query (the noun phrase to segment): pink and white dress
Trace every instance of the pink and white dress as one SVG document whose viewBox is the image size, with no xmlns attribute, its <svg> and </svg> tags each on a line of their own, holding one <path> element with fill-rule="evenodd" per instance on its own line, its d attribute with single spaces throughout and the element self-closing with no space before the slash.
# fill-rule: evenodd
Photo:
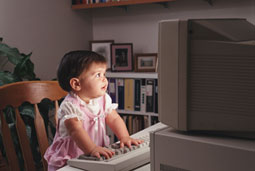
<svg viewBox="0 0 255 171">
<path fill-rule="evenodd" d="M 95 99 L 90 100 L 88 104 L 81 100 L 77 95 L 73 93 L 69 93 L 65 98 L 63 102 L 62 102 L 58 111 L 58 125 L 56 133 L 53 142 L 47 150 L 44 157 L 48 163 L 49 167 L 54 168 L 60 168 L 66 165 L 67 160 L 72 158 L 76 158 L 84 152 L 76 145 L 76 144 L 69 135 L 64 123 L 65 119 L 76 118 L 83 122 L 84 129 L 89 135 L 91 139 L 96 145 L 101 146 L 109 146 L 109 137 L 106 135 L 105 118 L 112 110 L 117 108 L 118 104 L 112 103 L 110 96 L 106 93 L 105 95 Z"/>
</svg>

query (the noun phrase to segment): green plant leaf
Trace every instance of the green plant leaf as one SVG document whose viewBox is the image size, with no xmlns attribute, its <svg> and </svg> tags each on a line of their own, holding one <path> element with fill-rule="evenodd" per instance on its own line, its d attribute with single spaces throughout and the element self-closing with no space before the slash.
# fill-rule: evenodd
<svg viewBox="0 0 255 171">
<path fill-rule="evenodd" d="M 1 56 L 6 56 L 11 63 L 15 65 L 17 65 L 22 60 L 22 56 L 17 48 L 12 48 L 10 47 L 6 44 L 1 42 L 0 44 L 0 48 Z"/>
<path fill-rule="evenodd" d="M 4 85 L 5 84 L 13 83 L 14 82 L 21 81 L 20 79 L 10 72 L 8 71 L 0 71 L 0 86 Z"/>
<path fill-rule="evenodd" d="M 28 117 L 34 118 L 35 113 L 34 112 L 34 107 L 30 104 L 22 104 L 24 105 L 20 106 L 19 111 L 20 109 L 20 114 L 23 115 L 30 116 Z"/>
<path fill-rule="evenodd" d="M 16 75 L 23 80 L 25 79 L 28 80 L 35 80 L 35 76 L 36 78 L 34 71 L 34 64 L 31 62 L 30 57 L 32 53 L 28 54 L 29 55 L 22 54 L 23 57 L 19 64 L 18 63 L 14 69 L 14 75 Z"/>
<path fill-rule="evenodd" d="M 15 113 L 14 109 L 12 108 L 14 107 L 8 106 L 3 110 L 5 117 L 6 121 L 9 125 L 9 123 L 14 123 L 15 121 L 15 116 L 14 118 Z"/>
</svg>

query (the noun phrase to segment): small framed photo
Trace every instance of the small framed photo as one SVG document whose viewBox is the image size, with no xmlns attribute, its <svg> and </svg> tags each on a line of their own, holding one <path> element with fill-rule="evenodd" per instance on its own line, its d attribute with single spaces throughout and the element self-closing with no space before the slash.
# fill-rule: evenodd
<svg viewBox="0 0 255 171">
<path fill-rule="evenodd" d="M 116 44 L 112 44 L 111 47 L 111 61 L 112 71 L 133 71 L 133 44 L 131 43 L 120 43 Z"/>
<path fill-rule="evenodd" d="M 111 44 L 114 43 L 114 40 L 97 40 L 93 41 L 90 41 L 90 50 L 95 52 L 105 57 L 107 61 L 107 70 L 110 70 L 111 68 Z"/>
<path fill-rule="evenodd" d="M 157 53 L 145 53 L 141 54 L 136 54 L 135 57 L 135 71 L 138 72 L 156 72 L 157 64 Z"/>
</svg>

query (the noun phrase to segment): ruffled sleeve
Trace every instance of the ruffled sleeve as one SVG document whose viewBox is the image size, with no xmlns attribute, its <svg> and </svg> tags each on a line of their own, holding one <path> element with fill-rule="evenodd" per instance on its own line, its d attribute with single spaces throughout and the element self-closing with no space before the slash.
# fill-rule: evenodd
<svg viewBox="0 0 255 171">
<path fill-rule="evenodd" d="M 61 105 L 59 110 L 58 112 L 59 126 L 59 130 L 60 136 L 67 136 L 68 134 L 68 132 L 66 128 L 64 123 L 66 119 L 77 118 L 79 120 L 83 120 L 83 114 L 81 110 L 76 106 L 70 102 L 68 101 L 64 101 Z"/>
<path fill-rule="evenodd" d="M 79 118 L 77 119 L 82 120 L 82 116 L 83 116 L 82 112 L 78 107 L 74 105 L 70 102 L 68 101 L 66 101 L 61 104 L 61 108 L 60 108 L 58 116 L 59 116 L 59 119 L 63 119 L 64 120 L 72 118 Z"/>
<path fill-rule="evenodd" d="M 112 100 L 110 96 L 106 93 L 105 96 L 105 110 L 106 114 L 108 114 L 112 112 L 112 110 L 117 109 L 118 105 L 117 103 L 112 103 Z"/>
</svg>

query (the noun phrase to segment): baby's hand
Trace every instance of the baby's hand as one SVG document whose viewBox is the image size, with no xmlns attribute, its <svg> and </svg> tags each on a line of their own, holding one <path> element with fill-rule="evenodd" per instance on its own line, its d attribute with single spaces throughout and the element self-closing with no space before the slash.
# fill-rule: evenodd
<svg viewBox="0 0 255 171">
<path fill-rule="evenodd" d="M 124 137 L 120 139 L 120 148 L 123 148 L 125 145 L 129 147 L 130 149 L 132 144 L 133 144 L 137 146 L 142 143 L 143 143 L 143 140 L 135 139 L 134 139 L 129 136 L 128 137 Z"/>
<path fill-rule="evenodd" d="M 111 158 L 114 154 L 114 152 L 106 148 L 100 146 L 96 146 L 92 151 L 90 154 L 91 156 L 95 156 L 99 158 L 102 156 L 100 155 L 105 156 L 106 160 L 107 159 Z"/>
</svg>

